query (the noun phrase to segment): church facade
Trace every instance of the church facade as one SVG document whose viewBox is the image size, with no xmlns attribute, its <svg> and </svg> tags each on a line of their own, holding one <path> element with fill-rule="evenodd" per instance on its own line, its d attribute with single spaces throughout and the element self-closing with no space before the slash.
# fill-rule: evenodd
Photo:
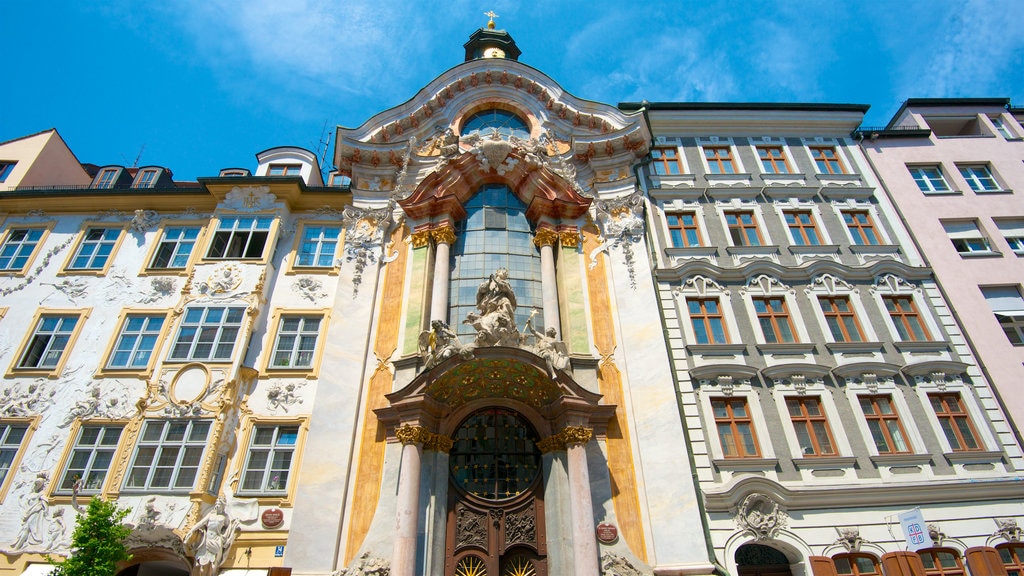
<svg viewBox="0 0 1024 576">
<path fill-rule="evenodd" d="M 256 171 L 235 167 L 194 183 L 176 182 L 164 167 L 81 166 L 54 132 L 0 144 L 0 158 L 11 157 L 0 194 L 0 362 L 6 371 L 0 407 L 0 574 L 46 574 L 45 555 L 68 553 L 74 514 L 93 495 L 129 509 L 131 558 L 119 576 L 446 575 L 693 575 L 710 574 L 986 576 L 1023 557 L 1016 520 L 1024 516 L 1020 447 L 929 270 L 850 135 L 867 107 L 843 105 L 766 105 L 602 104 L 577 98 L 525 63 L 511 36 L 490 26 L 470 36 L 464 62 L 442 73 L 405 103 L 336 133 L 332 171 L 324 182 L 316 155 L 296 147 L 259 152 Z M 920 552 L 907 551 L 898 516 L 915 508 L 923 526 Z"/>
</svg>

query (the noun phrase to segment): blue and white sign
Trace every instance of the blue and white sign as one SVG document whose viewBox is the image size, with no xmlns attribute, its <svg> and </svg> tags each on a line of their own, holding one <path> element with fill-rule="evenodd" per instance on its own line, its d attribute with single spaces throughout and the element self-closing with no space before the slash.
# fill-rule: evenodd
<svg viewBox="0 0 1024 576">
<path fill-rule="evenodd" d="M 283 557 L 285 545 L 277 545 L 275 548 L 274 557 Z"/>
<path fill-rule="evenodd" d="M 908 549 L 915 552 L 919 550 L 932 547 L 933 543 L 929 534 L 922 514 L 919 508 L 915 508 L 909 511 L 901 513 L 898 515 L 906 541 Z"/>
</svg>

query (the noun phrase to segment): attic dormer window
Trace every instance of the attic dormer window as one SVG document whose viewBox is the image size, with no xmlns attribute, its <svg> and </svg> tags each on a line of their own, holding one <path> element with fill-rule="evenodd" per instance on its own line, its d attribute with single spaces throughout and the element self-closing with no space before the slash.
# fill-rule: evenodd
<svg viewBox="0 0 1024 576">
<path fill-rule="evenodd" d="M 96 188 L 101 189 L 107 189 L 112 188 L 117 174 L 118 170 L 114 168 L 102 170 L 97 180 Z"/>
<path fill-rule="evenodd" d="M 147 169 L 139 172 L 136 178 L 135 188 L 152 188 L 156 182 L 157 170 L 153 169 Z"/>
<path fill-rule="evenodd" d="M 462 128 L 461 135 L 465 136 L 474 133 L 478 133 L 482 136 L 488 135 L 495 130 L 504 137 L 515 136 L 522 139 L 528 139 L 530 135 L 530 129 L 526 122 L 519 116 L 509 111 L 498 109 L 489 109 L 474 114 L 468 117 Z"/>
<path fill-rule="evenodd" d="M 270 164 L 268 171 L 269 176 L 297 176 L 301 175 L 301 170 L 302 166 L 299 164 Z"/>
</svg>

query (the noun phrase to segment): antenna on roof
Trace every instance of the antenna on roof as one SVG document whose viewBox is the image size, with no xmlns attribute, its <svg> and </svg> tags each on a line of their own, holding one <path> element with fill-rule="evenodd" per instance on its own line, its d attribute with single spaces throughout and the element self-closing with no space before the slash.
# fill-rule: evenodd
<svg viewBox="0 0 1024 576">
<path fill-rule="evenodd" d="M 316 153 L 318 157 L 324 182 L 328 182 L 329 174 L 334 168 L 333 164 L 328 164 L 326 161 L 328 152 L 330 145 L 330 139 L 327 127 L 329 121 L 325 119 L 323 126 L 320 139 L 316 148 Z"/>
<path fill-rule="evenodd" d="M 131 166 L 131 168 L 137 168 L 140 160 L 144 151 L 146 145 L 144 143 L 141 147 L 139 152 Z"/>
</svg>

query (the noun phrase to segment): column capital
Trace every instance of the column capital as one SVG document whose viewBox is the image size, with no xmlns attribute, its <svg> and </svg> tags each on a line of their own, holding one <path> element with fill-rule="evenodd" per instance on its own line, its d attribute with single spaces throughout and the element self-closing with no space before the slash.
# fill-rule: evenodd
<svg viewBox="0 0 1024 576">
<path fill-rule="evenodd" d="M 565 450 L 569 447 L 576 445 L 584 445 L 592 439 L 593 435 L 593 429 L 581 426 L 568 426 L 561 431 L 535 443 L 542 453 Z"/>
<path fill-rule="evenodd" d="M 533 243 L 539 248 L 545 246 L 552 246 L 556 244 L 560 236 L 553 230 L 549 228 L 538 228 L 535 233 Z"/>
<path fill-rule="evenodd" d="M 449 453 L 453 446 L 453 440 L 446 436 L 439 434 L 429 433 L 427 439 L 424 443 L 424 449 L 445 453 Z"/>
<path fill-rule="evenodd" d="M 410 237 L 413 248 L 421 248 L 427 246 L 431 237 L 431 230 L 420 230 L 412 233 Z"/>
<path fill-rule="evenodd" d="M 425 444 L 431 435 L 423 426 L 414 426 L 406 424 L 395 429 L 395 436 L 403 445 L 414 444 Z"/>
<path fill-rule="evenodd" d="M 536 445 L 541 452 L 545 454 L 556 451 L 563 450 L 565 449 L 565 443 L 557 434 L 548 437 L 536 442 Z"/>
<path fill-rule="evenodd" d="M 430 231 L 430 234 L 434 241 L 438 243 L 454 244 L 456 237 L 453 227 L 449 224 L 445 224 Z"/>
<path fill-rule="evenodd" d="M 576 248 L 580 245 L 580 233 L 577 227 L 569 227 L 559 231 L 559 238 L 563 247 Z"/>
</svg>

